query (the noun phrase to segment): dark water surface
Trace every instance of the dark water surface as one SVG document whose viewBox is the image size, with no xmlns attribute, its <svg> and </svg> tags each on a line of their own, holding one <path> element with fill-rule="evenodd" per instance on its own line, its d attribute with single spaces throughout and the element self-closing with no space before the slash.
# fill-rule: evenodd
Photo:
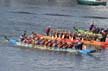
<svg viewBox="0 0 108 71">
<path fill-rule="evenodd" d="M 95 22 L 97 26 L 108 27 L 108 10 L 105 8 L 99 8 L 97 9 L 94 7 L 74 5 L 70 3 L 65 2 L 59 3 L 58 1 L 58 5 L 53 5 L 56 4 L 53 0 L 49 3 L 45 2 L 42 0 L 37 0 L 36 2 L 32 0 L 31 1 L 27 0 L 11 0 L 8 2 L 4 2 L 2 3 L 0 2 L 2 4 L 0 7 L 0 37 L 6 35 L 12 38 L 18 39 L 20 34 L 25 30 L 27 30 L 28 34 L 30 34 L 32 30 L 33 31 L 37 33 L 41 33 L 44 34 L 44 30 L 46 26 L 50 25 L 53 28 L 62 29 L 73 30 L 72 26 L 76 26 L 84 29 L 88 29 L 88 24 L 91 20 L 95 20 Z M 1 41 L 0 42 L 0 71 L 107 71 L 108 67 L 108 51 L 107 49 L 98 54 L 95 54 L 95 56 L 82 56 L 69 53 L 45 51 L 36 49 L 32 49 L 24 48 L 19 47 L 8 44 L 6 44 Z M 9 0 L 5 0 L 4 1 L 8 1 Z M 0 0 L 1 1 L 3 1 L 3 0 Z M 51 4 L 52 6 L 49 5 Z M 40 6 L 39 4 L 40 2 Z"/>
</svg>

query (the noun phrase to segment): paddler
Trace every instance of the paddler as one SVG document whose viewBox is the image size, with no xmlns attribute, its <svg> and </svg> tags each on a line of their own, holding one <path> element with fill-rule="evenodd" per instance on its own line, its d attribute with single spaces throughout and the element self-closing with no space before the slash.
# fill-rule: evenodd
<svg viewBox="0 0 108 71">
<path fill-rule="evenodd" d="M 51 30 L 51 26 L 48 26 L 45 31 L 47 36 L 49 36 L 49 34 Z"/>
<path fill-rule="evenodd" d="M 2 42 L 7 43 L 9 40 L 10 39 L 6 36 L 4 36 L 4 39 L 6 39 Z"/>
<path fill-rule="evenodd" d="M 21 43 L 26 37 L 27 39 L 27 34 L 26 33 L 28 32 L 24 31 L 22 35 L 21 34 L 20 39 Z"/>
<path fill-rule="evenodd" d="M 80 42 L 79 41 L 75 47 L 76 49 L 81 50 L 82 50 L 83 43 Z"/>
<path fill-rule="evenodd" d="M 32 32 L 29 38 L 31 39 L 37 37 L 34 35 L 37 35 L 33 32 Z"/>
<path fill-rule="evenodd" d="M 95 23 L 93 21 L 90 25 L 89 30 L 90 31 L 94 30 L 92 29 L 96 27 L 94 24 Z"/>
<path fill-rule="evenodd" d="M 107 37 L 108 32 L 105 30 L 104 29 L 101 33 L 102 35 L 101 42 L 105 42 Z"/>
<path fill-rule="evenodd" d="M 76 44 L 74 45 L 75 47 L 75 49 L 82 50 L 83 48 L 84 43 L 79 40 L 78 40 Z"/>
</svg>

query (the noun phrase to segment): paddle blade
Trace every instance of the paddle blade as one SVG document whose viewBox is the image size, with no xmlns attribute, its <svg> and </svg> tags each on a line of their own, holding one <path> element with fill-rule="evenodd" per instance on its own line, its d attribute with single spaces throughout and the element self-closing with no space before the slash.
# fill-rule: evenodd
<svg viewBox="0 0 108 71">
<path fill-rule="evenodd" d="M 16 44 L 17 41 L 12 39 L 11 40 L 10 38 L 9 43 L 14 44 Z"/>
<path fill-rule="evenodd" d="M 88 54 L 92 51 L 88 49 L 86 50 L 80 50 L 79 53 L 82 54 Z"/>
</svg>

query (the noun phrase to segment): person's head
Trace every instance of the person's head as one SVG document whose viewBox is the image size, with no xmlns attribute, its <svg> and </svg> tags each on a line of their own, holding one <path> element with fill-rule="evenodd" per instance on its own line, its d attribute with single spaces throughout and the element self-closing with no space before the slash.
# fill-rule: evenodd
<svg viewBox="0 0 108 71">
<path fill-rule="evenodd" d="M 32 34 L 35 34 L 33 31 Z"/>
<path fill-rule="evenodd" d="M 24 33 L 27 33 L 27 31 L 24 31 Z"/>
</svg>

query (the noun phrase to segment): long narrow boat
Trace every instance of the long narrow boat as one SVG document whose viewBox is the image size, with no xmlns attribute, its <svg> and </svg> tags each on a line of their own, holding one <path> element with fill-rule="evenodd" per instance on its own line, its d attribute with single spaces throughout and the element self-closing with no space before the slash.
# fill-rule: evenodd
<svg viewBox="0 0 108 71">
<path fill-rule="evenodd" d="M 77 0 L 78 3 L 84 5 L 106 5 L 106 2 L 103 0 L 104 1 L 100 0 Z"/>
<path fill-rule="evenodd" d="M 80 41 L 87 45 L 100 46 L 98 47 L 107 48 L 108 46 L 108 42 L 104 42 L 96 41 L 93 40 L 93 41 L 82 40 Z M 44 38 L 52 40 L 56 40 L 65 42 L 70 43 L 76 43 L 78 41 L 76 40 L 67 39 L 57 38 L 52 38 L 52 37 L 40 34 L 37 34 L 38 37 Z"/>
<path fill-rule="evenodd" d="M 17 46 L 25 47 L 30 48 L 35 48 L 43 50 L 57 51 L 66 52 L 75 53 L 84 54 L 88 54 L 96 52 L 96 50 L 89 50 L 91 49 L 83 50 L 77 50 L 74 48 L 66 48 L 68 49 L 62 48 L 53 47 L 49 47 L 38 45 L 34 46 L 34 45 L 20 42 L 13 39 L 9 39 L 11 40 L 8 40 L 8 42 Z"/>
<path fill-rule="evenodd" d="M 92 35 L 96 35 L 100 37 L 102 37 L 102 34 L 98 33 L 99 34 L 95 33 L 94 33 L 90 31 L 86 30 L 78 29 L 74 27 L 74 30 L 79 33 L 84 34 Z M 107 36 L 108 38 L 108 35 Z"/>
</svg>

